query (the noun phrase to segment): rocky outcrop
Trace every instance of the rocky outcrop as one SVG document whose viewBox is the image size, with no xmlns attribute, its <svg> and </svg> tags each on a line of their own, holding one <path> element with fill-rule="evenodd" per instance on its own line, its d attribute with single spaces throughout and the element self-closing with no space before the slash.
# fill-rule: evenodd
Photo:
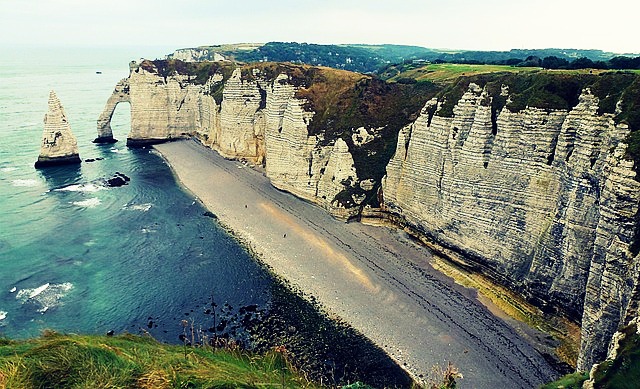
<svg viewBox="0 0 640 389">
<path fill-rule="evenodd" d="M 43 137 L 40 154 L 35 164 L 36 168 L 58 165 L 69 164 L 77 164 L 81 163 L 76 139 L 72 132 L 64 110 L 59 100 L 54 91 L 51 91 L 49 96 L 48 105 L 48 111 L 45 115 Z"/>
<path fill-rule="evenodd" d="M 134 146 L 156 143 L 188 136 L 197 136 L 201 142 L 228 158 L 243 159 L 263 166 L 274 186 L 321 205 L 338 217 L 346 219 L 357 216 L 368 198 L 374 198 L 394 142 L 382 138 L 389 130 L 385 127 L 367 129 L 361 126 L 346 130 L 337 124 L 326 126 L 320 124 L 321 130 L 315 132 L 310 128 L 315 114 L 310 99 L 300 94 L 305 91 L 315 98 L 314 86 L 328 87 L 327 79 L 331 77 L 345 83 L 349 89 L 366 77 L 342 71 L 271 64 L 241 67 L 230 63 L 185 64 L 178 61 L 146 61 L 131 67 L 130 77 L 118 83 L 98 122 L 98 139 L 114 139 L 110 127 L 110 119 L 118 103 L 127 102 L 131 103 L 131 131 L 127 138 L 127 144 Z M 369 169 L 363 173 L 357 173 L 357 165 L 359 161 Z M 320 109 L 335 111 L 337 107 L 326 108 L 316 101 Z M 365 162 L 365 158 L 376 162 L 377 168 L 372 168 L 373 163 Z M 202 78 L 198 78 L 198 74 L 207 74 Z M 356 123 L 363 122 L 357 117 Z"/>
<path fill-rule="evenodd" d="M 118 141 L 113 137 L 113 133 L 110 125 L 113 114 L 118 103 L 125 102 L 130 102 L 129 89 L 129 79 L 122 79 L 116 86 L 112 94 L 109 98 L 104 109 L 97 122 L 98 136 L 93 142 L 96 143 L 114 143 Z"/>
<path fill-rule="evenodd" d="M 615 123 L 611 114 L 598 115 L 599 100 L 587 89 L 581 94 L 577 105 L 571 111 L 530 108 L 515 112 L 503 108 L 492 122 L 492 98 L 485 89 L 471 83 L 469 88 L 455 106 L 451 117 L 429 115 L 437 101 L 428 102 L 419 118 L 401 131 L 395 155 L 387 167 L 387 175 L 382 188 L 386 210 L 440 245 L 456 251 L 468 260 L 468 265 L 517 291 L 542 308 L 557 310 L 582 324 L 582 348 L 577 368 L 586 369 L 605 355 L 608 343 L 618 326 L 637 313 L 638 271 L 640 262 L 632 252 L 640 194 L 640 183 L 634 180 L 633 163 L 625 159 L 627 125 Z"/>
<path fill-rule="evenodd" d="M 105 138 L 110 116 L 116 103 L 130 101 L 132 120 L 128 143 L 136 145 L 194 136 L 227 158 L 238 158 L 263 166 L 273 185 L 326 208 L 337 217 L 347 220 L 365 214 L 386 217 L 452 252 L 457 252 L 469 268 L 482 272 L 545 310 L 559 313 L 582 325 L 582 343 L 578 366 L 582 370 L 604 357 L 614 330 L 638 314 L 640 267 L 638 230 L 640 187 L 626 144 L 631 129 L 621 118 L 628 118 L 629 105 L 620 89 L 637 82 L 635 76 L 624 75 L 575 77 L 559 74 L 495 75 L 444 88 L 427 83 L 388 84 L 374 78 L 341 71 L 282 64 L 184 63 L 177 61 L 145 61 L 132 67 L 129 78 L 119 83 L 99 122 Z"/>
</svg>

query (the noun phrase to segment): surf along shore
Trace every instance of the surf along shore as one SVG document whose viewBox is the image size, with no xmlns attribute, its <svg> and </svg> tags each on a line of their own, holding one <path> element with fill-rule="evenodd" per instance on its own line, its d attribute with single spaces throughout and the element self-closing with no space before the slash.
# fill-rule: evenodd
<svg viewBox="0 0 640 389">
<path fill-rule="evenodd" d="M 465 377 L 459 383 L 460 388 L 534 387 L 557 378 L 559 374 L 533 347 L 501 319 L 495 316 L 478 301 L 476 292 L 458 285 L 430 266 L 431 252 L 413 241 L 405 232 L 393 228 L 369 226 L 359 223 L 344 223 L 333 218 L 323 209 L 274 188 L 262 173 L 237 161 L 226 160 L 213 151 L 193 140 L 166 143 L 154 146 L 168 163 L 180 182 L 203 203 L 208 210 L 264 263 L 280 276 L 320 303 L 331 316 L 345 321 L 380 347 L 415 378 L 425 378 L 437 366 L 444 367 L 450 361 L 456 365 Z"/>
</svg>

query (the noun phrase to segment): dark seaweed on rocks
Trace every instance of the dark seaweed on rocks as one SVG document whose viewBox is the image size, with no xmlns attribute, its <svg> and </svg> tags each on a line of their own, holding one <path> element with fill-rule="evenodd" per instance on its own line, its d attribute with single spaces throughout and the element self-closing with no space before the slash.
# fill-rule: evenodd
<svg viewBox="0 0 640 389">
<path fill-rule="evenodd" d="M 122 186 L 127 185 L 130 180 L 130 178 L 124 174 L 119 172 L 116 172 L 113 177 L 107 179 L 105 185 L 108 187 L 118 187 Z"/>
<path fill-rule="evenodd" d="M 411 387 L 412 380 L 385 352 L 347 324 L 339 321 L 332 320 L 320 313 L 322 309 L 315 303 L 309 302 L 298 294 L 292 292 L 280 281 L 275 281 L 272 288 L 272 302 L 262 319 L 249 328 L 256 351 L 263 352 L 278 346 L 284 346 L 291 361 L 303 373 L 316 382 L 324 382 L 337 386 L 359 381 L 375 387 Z"/>
</svg>

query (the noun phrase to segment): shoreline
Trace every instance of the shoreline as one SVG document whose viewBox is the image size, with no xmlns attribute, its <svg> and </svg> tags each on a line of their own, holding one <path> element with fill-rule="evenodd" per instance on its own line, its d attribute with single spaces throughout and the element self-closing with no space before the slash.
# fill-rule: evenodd
<svg viewBox="0 0 640 389">
<path fill-rule="evenodd" d="M 208 210 L 216 215 L 220 223 L 256 257 L 277 275 L 305 294 L 316 299 L 329 315 L 343 320 L 370 339 L 416 379 L 426 379 L 434 366 L 444 366 L 448 360 L 458 366 L 464 377 L 459 387 L 532 387 L 553 380 L 559 374 L 530 345 L 478 301 L 473 291 L 457 285 L 429 265 L 430 251 L 413 243 L 404 232 L 388 228 L 367 226 L 359 223 L 343 223 L 333 218 L 323 209 L 274 188 L 263 174 L 236 161 L 225 160 L 212 150 L 192 140 L 162 144 L 154 146 L 171 168 L 180 184 L 195 196 Z"/>
</svg>

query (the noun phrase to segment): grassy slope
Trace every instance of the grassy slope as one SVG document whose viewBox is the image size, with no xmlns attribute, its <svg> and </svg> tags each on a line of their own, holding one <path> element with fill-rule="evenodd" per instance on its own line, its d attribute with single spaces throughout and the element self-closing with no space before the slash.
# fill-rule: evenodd
<svg viewBox="0 0 640 389">
<path fill-rule="evenodd" d="M 319 387 L 292 371 L 279 353 L 272 352 L 259 356 L 237 351 L 214 350 L 161 344 L 152 339 L 129 335 L 113 337 L 97 336 L 63 335 L 48 333 L 39 338 L 23 341 L 0 340 L 0 388 L 183 388 L 282 387 L 283 381 L 285 387 Z"/>
<path fill-rule="evenodd" d="M 601 363 L 596 370 L 594 374 L 594 387 L 602 389 L 614 388 L 621 389 L 634 389 L 639 387 L 640 383 L 640 334 L 638 334 L 636 325 L 631 325 L 621 330 L 626 334 L 625 338 L 621 341 L 617 356 L 614 360 Z M 541 389 L 574 388 L 582 388 L 582 383 L 588 379 L 589 373 L 579 372 L 565 376 L 558 380 L 541 387 Z"/>
<path fill-rule="evenodd" d="M 528 72 L 539 70 L 539 68 L 528 68 L 497 65 L 448 64 L 431 64 L 427 65 L 411 64 L 405 64 L 403 65 L 395 65 L 388 68 L 380 76 L 392 82 L 397 81 L 402 78 L 411 78 L 420 81 L 429 81 L 443 83 L 454 81 L 461 76 L 469 76 L 479 74 L 502 72 L 511 72 L 515 73 Z"/>
</svg>

